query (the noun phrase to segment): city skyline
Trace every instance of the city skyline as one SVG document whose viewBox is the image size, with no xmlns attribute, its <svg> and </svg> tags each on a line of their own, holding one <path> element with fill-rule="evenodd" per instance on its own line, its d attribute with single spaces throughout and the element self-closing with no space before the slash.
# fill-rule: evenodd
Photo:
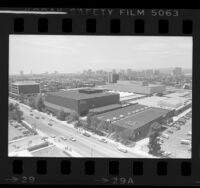
<svg viewBox="0 0 200 188">
<path fill-rule="evenodd" d="M 29 73 L 40 74 L 46 72 L 53 73 L 51 72 L 66 73 L 81 72 L 84 70 L 92 69 L 93 71 L 102 70 L 112 71 L 112 69 L 120 70 L 121 69 L 132 69 L 137 71 L 151 69 L 163 69 L 171 67 L 181 67 L 184 69 L 192 69 L 192 37 L 145 37 L 125 36 L 121 37 L 111 36 L 56 36 L 49 35 L 47 36 L 25 35 L 10 35 L 9 46 L 9 71 L 10 75 L 17 74 L 22 70 L 24 74 L 31 74 Z M 150 64 L 148 59 L 153 59 Z M 79 65 L 84 63 L 84 67 Z"/>
<path fill-rule="evenodd" d="M 107 70 L 101 69 L 96 70 L 89 69 L 85 70 L 84 70 L 77 72 L 72 72 L 74 73 L 70 72 L 66 73 L 64 72 L 59 72 L 55 70 L 50 72 L 46 71 L 47 72 L 35 73 L 33 71 L 25 72 L 22 70 L 21 69 L 18 73 L 14 74 L 9 74 L 10 76 L 25 75 L 38 75 L 43 74 L 41 75 L 46 74 L 82 74 L 86 71 L 86 72 L 88 71 L 92 71 L 94 73 L 98 73 L 96 72 L 101 71 L 109 73 L 113 72 L 113 69 Z M 152 72 L 159 71 L 161 73 L 169 74 L 170 73 L 172 74 L 174 69 L 178 67 L 168 67 L 170 68 L 158 69 L 160 68 L 154 69 L 130 69 L 132 70 L 131 71 L 135 72 L 139 72 L 154 71 Z M 192 68 L 184 68 L 180 67 L 182 69 L 183 75 L 184 73 L 188 73 L 192 74 Z M 126 74 L 128 70 L 130 70 L 129 68 L 125 69 L 122 69 L 118 70 L 114 69 L 115 70 L 114 72 L 118 74 L 122 72 L 123 70 Z"/>
</svg>

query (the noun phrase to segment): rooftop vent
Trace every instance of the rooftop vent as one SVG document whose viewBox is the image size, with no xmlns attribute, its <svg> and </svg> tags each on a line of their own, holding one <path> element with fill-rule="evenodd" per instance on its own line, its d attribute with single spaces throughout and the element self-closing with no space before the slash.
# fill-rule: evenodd
<svg viewBox="0 0 200 188">
<path fill-rule="evenodd" d="M 101 93 L 104 91 L 101 89 L 94 89 L 88 88 L 86 89 L 81 89 L 77 90 L 80 92 L 78 93 L 92 94 L 97 93 Z"/>
</svg>

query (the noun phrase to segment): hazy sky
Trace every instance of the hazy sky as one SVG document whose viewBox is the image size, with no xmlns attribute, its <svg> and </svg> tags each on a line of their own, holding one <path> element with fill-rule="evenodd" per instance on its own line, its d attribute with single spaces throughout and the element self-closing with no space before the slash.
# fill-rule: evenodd
<svg viewBox="0 0 200 188">
<path fill-rule="evenodd" d="M 120 69 L 125 69 L 129 68 L 138 70 L 139 69 L 155 69 L 173 67 L 192 68 L 192 37 L 162 37 L 116 36 L 89 36 L 43 35 L 10 35 L 9 40 L 9 68 L 10 74 L 19 74 L 19 70 L 23 70 L 25 75 L 26 74 L 31 72 L 36 73 L 52 72 L 57 71 L 61 73 L 71 73 L 81 71 L 88 69 L 96 70 L 101 69 L 105 70 Z"/>
</svg>

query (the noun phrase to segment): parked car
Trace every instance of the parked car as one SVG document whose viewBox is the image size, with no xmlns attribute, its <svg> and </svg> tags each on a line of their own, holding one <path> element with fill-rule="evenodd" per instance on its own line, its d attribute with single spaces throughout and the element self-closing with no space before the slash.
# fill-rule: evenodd
<svg viewBox="0 0 200 188">
<path fill-rule="evenodd" d="M 164 143 L 164 140 L 160 137 L 158 137 L 159 142 L 160 144 Z"/>
<path fill-rule="evenodd" d="M 87 137 L 90 137 L 91 135 L 89 133 L 85 132 L 82 134 Z"/>
<path fill-rule="evenodd" d="M 49 138 L 46 136 L 45 136 L 40 139 L 45 141 L 45 140 Z"/>
<path fill-rule="evenodd" d="M 168 130 L 167 131 L 167 132 L 172 134 L 174 132 L 170 129 Z"/>
<path fill-rule="evenodd" d="M 31 132 L 27 131 L 24 131 L 21 133 L 25 134 L 29 134 Z"/>
<path fill-rule="evenodd" d="M 168 139 L 169 139 L 169 135 L 165 133 L 163 133 L 162 132 L 161 137 Z"/>
<path fill-rule="evenodd" d="M 122 152 L 127 153 L 128 152 L 126 148 L 119 146 L 118 145 L 117 149 Z"/>
<path fill-rule="evenodd" d="M 187 120 L 191 119 L 189 118 L 191 117 L 185 116 L 183 117 Z"/>
<path fill-rule="evenodd" d="M 162 154 L 163 157 L 169 157 L 171 154 L 171 152 L 167 152 L 165 150 Z"/>
<path fill-rule="evenodd" d="M 187 117 L 191 118 L 192 116 L 192 114 L 186 114 Z"/>
<path fill-rule="evenodd" d="M 39 119 L 39 117 L 37 116 L 34 118 Z"/>
<path fill-rule="evenodd" d="M 104 138 L 100 138 L 99 141 L 105 143 L 107 143 L 107 140 Z"/>
<path fill-rule="evenodd" d="M 63 140 L 67 140 L 67 137 L 63 136 L 59 137 Z"/>
<path fill-rule="evenodd" d="M 42 119 L 45 119 L 45 117 L 42 117 Z"/>
<path fill-rule="evenodd" d="M 56 135 L 50 135 L 51 138 L 56 138 Z"/>
<path fill-rule="evenodd" d="M 70 137 L 71 142 L 72 141 L 76 141 L 77 140 L 73 137 Z"/>
<path fill-rule="evenodd" d="M 53 126 L 53 124 L 52 123 L 48 123 L 49 126 Z"/>
<path fill-rule="evenodd" d="M 31 116 L 33 116 L 32 112 L 30 115 Z"/>
<path fill-rule="evenodd" d="M 191 141 L 186 139 L 182 139 L 180 143 L 183 144 L 187 145 L 191 144 Z"/>
</svg>

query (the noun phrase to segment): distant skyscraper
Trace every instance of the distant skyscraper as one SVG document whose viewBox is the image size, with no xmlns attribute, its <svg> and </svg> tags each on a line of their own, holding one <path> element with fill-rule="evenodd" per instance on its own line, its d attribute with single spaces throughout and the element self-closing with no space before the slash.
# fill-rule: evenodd
<svg viewBox="0 0 200 188">
<path fill-rule="evenodd" d="M 153 70 L 152 69 L 148 69 L 147 71 L 146 69 L 145 75 L 147 78 L 151 77 L 153 74 Z"/>
<path fill-rule="evenodd" d="M 20 75 L 23 76 L 24 74 L 23 70 L 20 70 Z"/>
<path fill-rule="evenodd" d="M 160 73 L 161 72 L 157 69 L 158 70 L 154 70 L 154 75 L 158 76 Z"/>
<path fill-rule="evenodd" d="M 117 82 L 119 79 L 119 74 L 113 73 L 114 72 L 109 72 L 108 75 L 108 82 L 111 83 L 117 83 Z"/>
<path fill-rule="evenodd" d="M 132 69 L 128 68 L 130 69 L 126 69 L 128 70 L 126 71 L 128 79 L 131 80 L 132 78 Z"/>
<path fill-rule="evenodd" d="M 176 67 L 173 71 L 173 75 L 177 77 L 182 75 L 182 68 L 180 67 Z"/>
<path fill-rule="evenodd" d="M 119 72 L 119 79 L 121 80 L 125 80 L 126 77 L 125 72 L 122 68 Z"/>
</svg>

